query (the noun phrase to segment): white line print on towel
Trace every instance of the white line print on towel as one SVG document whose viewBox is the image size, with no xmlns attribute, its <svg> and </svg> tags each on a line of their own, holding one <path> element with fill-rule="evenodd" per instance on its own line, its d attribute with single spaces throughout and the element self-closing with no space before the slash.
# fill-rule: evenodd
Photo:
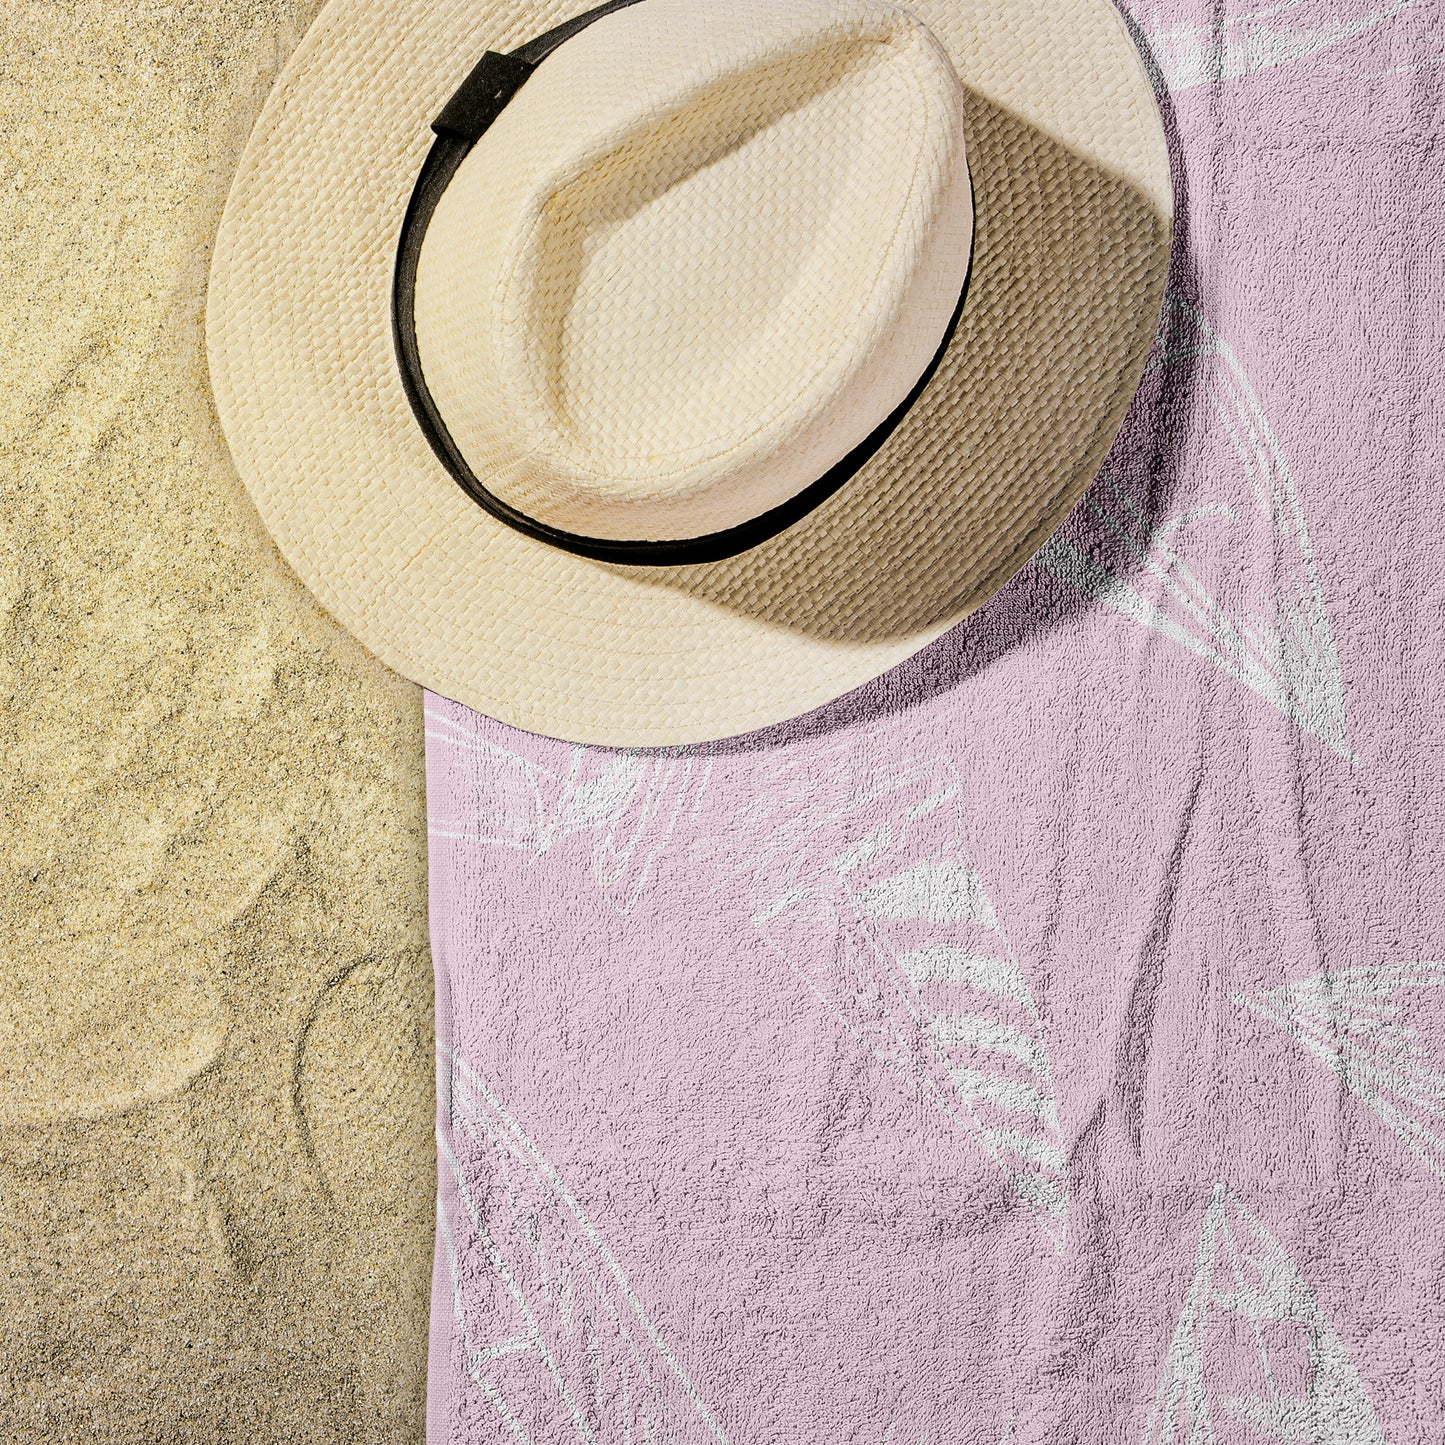
<svg viewBox="0 0 1445 1445">
<path fill-rule="evenodd" d="M 1445 1180 L 1445 1072 L 1434 1066 L 1419 1029 L 1401 1019 L 1403 1001 L 1421 990 L 1445 987 L 1445 963 L 1413 962 L 1393 966 L 1336 970 L 1251 995 L 1234 994 L 1233 1001 L 1274 1023 L 1323 1062 L 1354 1097 L 1374 1112 L 1420 1162 L 1438 1177 Z"/>
<path fill-rule="evenodd" d="M 1309 61 L 1318 64 L 1324 55 L 1421 6 L 1421 0 L 1378 0 L 1358 14 L 1330 14 L 1322 0 L 1274 0 L 1265 4 L 1249 0 L 1249 8 L 1236 15 L 1213 15 L 1205 19 L 1173 18 L 1157 0 L 1126 0 L 1126 9 L 1135 21 L 1168 91 L 1173 94 L 1225 80 L 1242 78 L 1283 66 Z"/>
<path fill-rule="evenodd" d="M 545 741 L 538 745 L 558 755 L 554 767 L 520 756 L 430 707 L 426 711 L 426 738 L 463 755 L 448 766 L 452 777 L 466 777 L 472 791 L 457 819 L 431 817 L 429 837 L 512 850 L 530 860 L 540 859 L 579 834 L 591 838 L 591 872 L 600 891 L 619 914 L 633 909 L 680 822 L 695 817 L 710 778 L 712 762 L 709 748 L 689 748 L 617 752 Z"/>
<path fill-rule="evenodd" d="M 1106 468 L 1067 524 L 1034 559 L 1053 576 L 1220 668 L 1276 707 L 1285 717 L 1349 761 L 1344 689 L 1333 632 L 1326 612 L 1300 498 L 1281 447 L 1237 358 L 1199 312 L 1172 292 L 1166 300 L 1159 339 L 1146 371 L 1146 387 L 1174 367 L 1188 366 L 1208 410 L 1202 421 L 1227 441 L 1238 463 L 1213 495 L 1193 500 L 1186 510 L 1165 520 L 1152 519 L 1125 478 Z M 1212 591 L 1205 578 L 1207 567 L 1219 575 Z"/>
<path fill-rule="evenodd" d="M 962 846 L 961 781 L 948 759 L 902 757 L 876 741 L 854 752 L 845 745 L 759 766 L 750 802 L 737 810 L 731 838 L 700 840 L 694 855 L 708 855 L 729 874 L 748 876 L 754 924 L 774 951 L 876 1058 L 912 1082 L 949 1118 L 976 1138 L 1003 1173 L 1012 1192 L 1037 1218 L 1060 1253 L 1064 1247 L 1068 1206 L 1067 1173 L 1048 1053 L 1036 1001 L 971 859 Z"/>
<path fill-rule="evenodd" d="M 1221 1419 L 1251 1429 L 1250 1437 L 1298 1445 L 1384 1445 L 1384 1438 L 1365 1388 L 1342 1341 L 1324 1316 L 1307 1284 L 1282 1246 L 1222 1182 L 1216 1182 L 1204 1217 L 1191 1284 L 1165 1359 L 1160 1386 L 1143 1435 L 1143 1445 L 1215 1445 Z"/>
<path fill-rule="evenodd" d="M 438 1058 L 452 1129 L 466 1135 L 468 1162 L 464 1167 L 445 1130 L 437 1129 L 440 1161 L 454 1182 L 463 1217 L 450 1219 L 443 1204 L 439 1210 L 440 1232 L 452 1282 L 453 1307 L 467 1371 L 519 1445 L 572 1438 L 586 1445 L 689 1445 L 706 1441 L 728 1443 L 723 1430 L 649 1318 L 612 1253 L 555 1170 L 469 1064 L 444 1045 Z"/>
</svg>

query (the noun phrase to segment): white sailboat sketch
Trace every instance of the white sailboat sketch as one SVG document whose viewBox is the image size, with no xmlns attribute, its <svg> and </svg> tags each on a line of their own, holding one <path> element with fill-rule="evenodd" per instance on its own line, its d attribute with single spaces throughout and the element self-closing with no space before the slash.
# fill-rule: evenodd
<svg viewBox="0 0 1445 1445">
<path fill-rule="evenodd" d="M 1183 510 L 1161 520 L 1145 507 L 1147 479 L 1129 476 L 1120 466 L 1103 471 L 1067 525 L 1038 553 L 1035 562 L 1062 581 L 1213 664 L 1249 688 L 1346 760 L 1354 760 L 1347 743 L 1344 685 L 1300 498 L 1282 449 L 1237 358 L 1199 312 L 1171 292 L 1143 385 L 1162 387 L 1176 368 L 1186 368 L 1192 383 L 1190 427 L 1199 427 L 1229 460 L 1210 480 L 1190 485 Z M 1175 415 L 1170 424 L 1183 427 L 1186 418 Z"/>
<path fill-rule="evenodd" d="M 427 707 L 425 733 L 430 743 L 461 755 L 453 760 L 452 775 L 469 783 L 456 817 L 431 816 L 428 831 L 431 837 L 512 850 L 528 860 L 541 859 L 567 841 L 581 836 L 591 840 L 591 869 L 596 885 L 618 912 L 632 910 L 680 822 L 695 816 L 712 773 L 710 751 L 696 748 L 618 752 L 541 740 L 537 750 L 553 759 L 551 763 L 527 758 L 454 721 L 438 708 Z"/>
<path fill-rule="evenodd" d="M 1225 14 L 1223 5 L 1196 5 L 1196 19 L 1177 5 L 1161 5 L 1158 0 L 1126 0 L 1125 7 L 1136 23 L 1169 92 L 1177 94 L 1197 86 L 1248 76 L 1289 64 L 1310 60 L 1365 34 L 1421 4 L 1421 0 L 1379 0 L 1352 10 L 1347 5 L 1335 9 L 1336 0 L 1274 0 L 1263 5 L 1254 0 L 1239 14 Z"/>
<path fill-rule="evenodd" d="M 1204 1217 L 1192 1281 L 1165 1359 L 1160 1386 L 1143 1435 L 1143 1445 L 1215 1445 L 1271 1441 L 1294 1445 L 1385 1445 L 1376 1415 L 1347 1349 L 1321 1311 L 1309 1287 L 1281 1245 L 1221 1181 L 1215 1185 Z"/>
<path fill-rule="evenodd" d="M 443 1202 L 439 1213 L 440 1231 L 451 1277 L 455 1318 L 468 1376 L 494 1410 L 509 1438 L 526 1445 L 574 1441 L 584 1445 L 727 1445 L 722 1428 L 647 1315 L 617 1261 L 559 1175 L 469 1064 L 444 1046 L 438 1059 L 449 1101 L 451 1130 L 438 1129 L 439 1161 L 455 1185 L 461 1217 L 450 1217 Z"/>
<path fill-rule="evenodd" d="M 1420 991 L 1445 986 L 1445 963 L 1414 962 L 1377 968 L 1355 968 L 1329 972 L 1252 995 L 1234 995 L 1234 1002 L 1273 1022 L 1327 1065 L 1350 1094 L 1373 1111 L 1401 1140 L 1410 1152 L 1437 1177 L 1445 1179 L 1445 1073 L 1434 1063 L 1424 1041 L 1429 1034 L 1402 1018 L 1404 1003 Z"/>
<path fill-rule="evenodd" d="M 708 842 L 719 865 L 749 881 L 754 923 L 773 949 L 872 1055 L 908 1079 L 988 1152 L 1017 1198 L 1034 1214 L 1061 1252 L 1068 1218 L 1067 1172 L 1048 1053 L 1035 999 L 961 837 L 961 782 L 947 758 L 907 758 L 878 747 L 851 754 L 844 748 L 761 765 L 751 802 L 737 812 L 732 838 Z"/>
</svg>

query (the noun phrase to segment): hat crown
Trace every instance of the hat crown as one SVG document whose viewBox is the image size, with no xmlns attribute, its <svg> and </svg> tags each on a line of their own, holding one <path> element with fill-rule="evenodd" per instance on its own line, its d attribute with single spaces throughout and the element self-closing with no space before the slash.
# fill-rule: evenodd
<svg viewBox="0 0 1445 1445">
<path fill-rule="evenodd" d="M 493 493 L 526 515 L 567 532 L 619 539 L 687 539 L 741 524 L 794 497 L 860 443 L 905 400 L 945 336 L 967 271 L 973 212 L 963 143 L 961 86 L 947 56 L 917 18 L 881 0 L 743 0 L 722 7 L 691 0 L 650 0 L 598 20 L 546 59 L 464 161 L 432 217 L 417 269 L 416 336 L 428 386 L 459 450 Z"/>
</svg>

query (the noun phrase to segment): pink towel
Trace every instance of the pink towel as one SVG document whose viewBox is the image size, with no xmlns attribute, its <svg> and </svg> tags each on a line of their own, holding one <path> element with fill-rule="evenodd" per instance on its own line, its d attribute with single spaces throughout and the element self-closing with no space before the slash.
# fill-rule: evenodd
<svg viewBox="0 0 1445 1445">
<path fill-rule="evenodd" d="M 528 737 L 433 696 L 427 700 L 433 930 L 438 992 L 440 1209 L 432 1331 L 429 1440 L 457 1445 L 811 1445 L 1382 1444 L 1445 1440 L 1445 423 L 1445 9 L 1438 0 L 1138 0 L 1133 17 L 1162 77 L 1182 214 L 1172 291 L 1146 383 L 1106 469 L 1059 537 L 985 610 L 897 673 L 794 725 L 710 748 L 622 753 Z"/>
</svg>

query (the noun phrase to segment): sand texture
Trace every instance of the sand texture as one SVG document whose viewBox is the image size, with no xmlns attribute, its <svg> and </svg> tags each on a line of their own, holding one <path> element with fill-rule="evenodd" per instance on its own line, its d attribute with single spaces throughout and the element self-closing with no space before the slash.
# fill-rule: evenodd
<svg viewBox="0 0 1445 1445">
<path fill-rule="evenodd" d="M 428 960 L 420 693 L 375 662 L 316 607 L 277 556 L 237 478 L 216 423 L 203 354 L 203 320 L 210 245 L 238 155 L 270 83 L 316 10 L 313 0 L 221 0 L 221 4 L 39 0 L 6 6 L 0 88 L 0 681 L 4 716 L 0 792 L 0 1439 L 33 1441 L 401 1441 L 421 1438 L 433 1201 L 431 980 Z"/>
</svg>

